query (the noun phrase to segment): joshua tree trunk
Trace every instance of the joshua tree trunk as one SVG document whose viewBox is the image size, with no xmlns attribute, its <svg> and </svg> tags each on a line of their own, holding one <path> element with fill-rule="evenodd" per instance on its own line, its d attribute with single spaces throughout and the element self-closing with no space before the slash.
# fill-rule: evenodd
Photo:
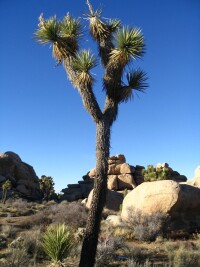
<svg viewBox="0 0 200 267">
<path fill-rule="evenodd" d="M 89 213 L 86 231 L 83 243 L 80 262 L 79 267 L 93 267 L 95 263 L 95 258 L 98 240 L 98 235 L 100 227 L 101 217 L 102 211 L 106 200 L 107 184 L 108 159 L 109 155 L 110 143 L 110 125 L 106 119 L 102 119 L 96 126 L 96 176 L 94 185 L 93 196 L 91 207 Z"/>
<path fill-rule="evenodd" d="M 6 202 L 7 194 L 7 190 L 3 190 L 2 201 L 3 204 L 7 203 Z"/>
</svg>

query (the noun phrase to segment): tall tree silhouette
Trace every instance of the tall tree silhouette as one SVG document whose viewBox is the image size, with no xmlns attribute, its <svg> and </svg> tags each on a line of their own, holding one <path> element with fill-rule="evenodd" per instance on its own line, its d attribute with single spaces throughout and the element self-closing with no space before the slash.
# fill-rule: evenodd
<svg viewBox="0 0 200 267">
<path fill-rule="evenodd" d="M 117 19 L 104 20 L 101 16 L 101 10 L 94 10 L 88 0 L 87 1 L 89 11 L 86 15 L 89 22 L 89 30 L 98 47 L 101 64 L 104 69 L 103 82 L 103 89 L 105 92 L 105 99 L 104 108 L 101 110 L 93 91 L 94 85 L 94 79 L 91 73 L 91 69 L 97 66 L 98 62 L 96 58 L 90 50 L 81 50 L 80 47 L 79 37 L 83 35 L 83 25 L 80 20 L 72 17 L 69 13 L 61 20 L 57 20 L 56 16 L 46 19 L 41 15 L 39 18 L 39 27 L 35 34 L 39 43 L 52 45 L 53 56 L 56 58 L 58 64 L 62 63 L 73 86 L 77 89 L 81 96 L 85 108 L 93 119 L 96 125 L 96 178 L 94 184 L 93 198 L 87 221 L 86 231 L 83 242 L 80 262 L 79 267 L 93 267 L 95 263 L 95 258 L 102 211 L 106 200 L 108 161 L 110 146 L 110 130 L 117 117 L 119 104 L 124 103 L 133 98 L 134 91 L 144 91 L 147 86 L 147 76 L 145 72 L 139 69 L 130 69 L 130 63 L 144 55 L 144 38 L 140 29 L 131 27 L 121 26 L 121 22 Z"/>
</svg>

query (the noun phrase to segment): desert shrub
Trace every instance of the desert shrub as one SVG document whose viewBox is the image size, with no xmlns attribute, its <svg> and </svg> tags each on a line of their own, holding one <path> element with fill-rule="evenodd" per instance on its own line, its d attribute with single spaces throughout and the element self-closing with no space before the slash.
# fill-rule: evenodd
<svg viewBox="0 0 200 267">
<path fill-rule="evenodd" d="M 128 255 L 129 257 L 129 261 L 134 263 L 141 264 L 145 264 L 145 263 L 148 259 L 150 255 L 147 249 L 144 248 L 139 246 L 131 246 L 131 248 Z"/>
<path fill-rule="evenodd" d="M 177 267 L 195 267 L 200 266 L 200 255 L 198 250 L 196 249 L 195 248 L 191 242 L 186 242 L 182 241 L 184 242 L 175 242 L 174 247 L 173 245 L 171 249 L 168 243 L 168 246 L 166 246 L 166 250 L 168 257 L 170 265 L 170 266 Z"/>
<path fill-rule="evenodd" d="M 62 224 L 63 225 L 50 225 L 47 229 L 45 233 L 43 234 L 42 247 L 45 253 L 50 257 L 53 262 L 57 263 L 61 262 L 66 258 L 67 258 L 72 248 L 73 244 L 73 238 L 71 235 L 71 230 L 66 225 Z"/>
<path fill-rule="evenodd" d="M 78 202 L 72 202 L 64 205 L 61 203 L 53 207 L 51 207 L 55 209 L 55 213 L 53 210 L 52 222 L 57 223 L 65 223 L 69 226 L 77 229 L 81 227 L 85 227 L 86 226 L 87 216 L 87 212 L 84 206 L 82 205 Z"/>
<path fill-rule="evenodd" d="M 9 245 L 9 254 L 6 259 L 8 267 L 24 267 L 28 265 L 29 259 L 26 249 L 23 244 L 23 238 L 19 237 L 16 240 L 12 241 Z"/>
<path fill-rule="evenodd" d="M 32 205 L 33 204 L 25 200 L 21 199 L 17 199 L 12 202 L 12 211 L 14 211 L 16 216 L 28 215 L 32 213 L 31 209 Z"/>
<path fill-rule="evenodd" d="M 112 261 L 117 250 L 126 248 L 125 247 L 124 242 L 122 238 L 112 236 L 112 233 L 108 231 L 103 235 L 100 235 L 97 248 L 96 260 L 95 267 L 101 267 L 108 266 Z"/>
<path fill-rule="evenodd" d="M 18 231 L 18 230 L 15 226 L 7 224 L 6 225 L 2 225 L 1 228 L 1 233 L 5 235 L 6 238 L 15 238 Z"/>
<path fill-rule="evenodd" d="M 169 219 L 168 215 L 158 212 L 155 213 L 151 215 L 145 215 L 140 211 L 135 211 L 131 209 L 129 209 L 129 218 L 127 222 L 128 226 L 134 231 L 134 235 L 135 239 L 142 241 L 154 241 L 158 235 L 162 235 L 166 230 Z"/>
<path fill-rule="evenodd" d="M 113 227 L 113 235 L 117 237 L 120 237 L 127 240 L 131 240 L 135 237 L 134 236 L 133 230 L 128 227 L 124 226 L 116 226 L 118 227 Z"/>
<path fill-rule="evenodd" d="M 0 249 L 3 248 L 5 248 L 7 245 L 7 238 L 5 234 L 3 233 L 1 233 L 0 236 Z"/>
<path fill-rule="evenodd" d="M 44 208 L 43 208 L 33 215 L 26 221 L 25 219 L 24 224 L 27 228 L 29 228 L 35 225 L 40 226 L 44 226 L 44 227 L 51 224 L 52 223 L 62 224 L 64 223 L 69 226 L 73 228 L 77 229 L 80 227 L 85 227 L 87 219 L 87 212 L 84 206 L 77 202 L 70 202 L 72 203 L 59 204 L 55 203 L 49 204 Z"/>
<path fill-rule="evenodd" d="M 129 259 L 127 265 L 125 266 L 130 267 L 169 267 L 169 264 L 165 263 L 161 263 L 155 264 L 148 260 L 148 259 L 143 263 L 141 263 L 141 264 L 137 262 L 133 259 Z"/>
<path fill-rule="evenodd" d="M 146 182 L 150 181 L 165 180 L 171 179 L 172 173 L 171 169 L 169 168 L 161 168 L 159 169 L 155 167 L 152 165 L 148 165 L 147 168 L 142 170 L 142 174 L 144 177 L 144 181 Z"/>
<path fill-rule="evenodd" d="M 21 236 L 23 239 L 23 245 L 26 249 L 27 253 L 32 257 L 32 260 L 35 264 L 37 259 L 37 258 L 43 256 L 43 252 L 41 248 L 41 242 L 42 238 L 41 229 L 35 227 L 35 228 L 22 233 L 21 232 Z"/>
<path fill-rule="evenodd" d="M 35 214 L 29 217 L 31 218 L 27 221 L 27 228 L 29 228 L 35 226 L 44 226 L 44 227 L 52 223 L 52 216 L 51 212 L 49 208 L 45 208 L 47 209 L 43 209 L 39 211 Z"/>
<path fill-rule="evenodd" d="M 140 263 L 136 261 L 134 261 L 136 260 L 132 258 L 128 260 L 127 267 L 152 267 L 155 265 L 151 265 L 153 264 L 148 260 L 145 261 L 145 263 Z"/>
</svg>

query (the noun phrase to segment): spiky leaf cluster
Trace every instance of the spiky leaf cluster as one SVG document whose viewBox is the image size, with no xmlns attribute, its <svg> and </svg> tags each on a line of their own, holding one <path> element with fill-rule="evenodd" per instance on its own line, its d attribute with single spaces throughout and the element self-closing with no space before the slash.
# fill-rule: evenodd
<svg viewBox="0 0 200 267">
<path fill-rule="evenodd" d="M 39 28 L 39 29 L 36 31 L 35 36 L 37 39 L 38 43 L 42 44 L 46 44 L 50 42 L 55 43 L 53 42 L 57 42 L 60 35 L 60 33 L 61 25 L 59 21 L 57 21 L 56 16 L 52 17 L 51 16 L 48 20 L 44 20 L 41 13 L 39 20 L 40 23 L 38 24 Z"/>
<path fill-rule="evenodd" d="M 90 50 L 86 50 L 84 49 L 77 53 L 77 54 L 73 61 L 73 66 L 75 70 L 82 72 L 88 72 L 97 65 L 97 60 L 93 54 L 92 54 Z"/>
<path fill-rule="evenodd" d="M 121 21 L 117 19 L 110 19 L 108 23 L 108 26 L 110 30 L 110 32 L 115 32 L 118 28 L 119 30 L 120 24 L 121 26 Z"/>
<path fill-rule="evenodd" d="M 73 68 L 77 74 L 77 84 L 85 86 L 90 85 L 90 87 L 93 82 L 93 79 L 91 73 L 90 75 L 90 70 L 96 66 L 97 66 L 97 60 L 90 50 L 86 50 L 84 49 L 77 53 L 75 58 L 73 60 L 73 64 L 72 62 Z"/>
<path fill-rule="evenodd" d="M 61 24 L 61 33 L 63 37 L 74 37 L 81 36 L 82 34 L 82 26 L 79 18 L 77 19 L 74 18 L 69 15 L 69 13 L 67 13 L 67 14 L 64 18 Z"/>
<path fill-rule="evenodd" d="M 72 248 L 73 242 L 73 240 L 71 235 L 71 231 L 66 225 L 62 224 L 63 225 L 50 225 L 47 229 L 43 236 L 43 238 L 42 247 L 46 254 L 55 262 L 62 262 L 69 254 Z"/>
<path fill-rule="evenodd" d="M 103 38 L 107 38 L 110 34 L 109 28 L 106 23 L 102 21 L 99 17 L 98 13 L 96 14 L 95 12 L 95 15 L 89 17 L 90 23 L 90 30 L 91 34 L 95 40 L 101 40 Z"/>
<path fill-rule="evenodd" d="M 38 30 L 35 33 L 35 37 L 38 41 L 38 42 L 42 44 L 46 44 L 51 43 L 53 47 L 52 50 L 53 56 L 58 60 L 56 61 L 60 62 L 69 56 L 74 56 L 78 50 L 78 38 L 81 34 L 82 30 L 82 27 L 79 19 L 75 19 L 71 17 L 68 13 L 62 21 L 57 20 L 56 16 L 50 18 L 46 20 L 43 19 L 43 15 L 42 14 L 39 18 Z"/>
<path fill-rule="evenodd" d="M 119 98 L 119 102 L 127 102 L 127 101 L 132 99 L 134 95 L 134 91 L 138 91 L 143 92 L 148 86 L 148 84 L 146 82 L 148 78 L 146 73 L 143 71 L 139 69 L 137 70 L 130 70 L 126 75 L 128 85 L 123 86 L 119 91 L 118 98 Z"/>
<path fill-rule="evenodd" d="M 136 28 L 123 27 L 123 28 L 118 30 L 114 38 L 115 38 L 115 48 L 111 51 L 110 60 L 110 64 L 112 64 L 124 66 L 128 64 L 130 62 L 131 58 L 135 59 L 139 57 L 141 57 L 144 52 L 144 38 L 140 30 Z"/>
</svg>

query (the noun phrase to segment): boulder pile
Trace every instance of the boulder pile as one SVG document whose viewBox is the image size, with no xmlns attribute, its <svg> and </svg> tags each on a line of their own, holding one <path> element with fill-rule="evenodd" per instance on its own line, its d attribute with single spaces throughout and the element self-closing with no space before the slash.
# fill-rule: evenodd
<svg viewBox="0 0 200 267">
<path fill-rule="evenodd" d="M 124 155 L 119 154 L 114 156 L 109 157 L 108 162 L 108 175 L 107 184 L 109 190 L 121 192 L 125 189 L 131 190 L 144 181 L 142 174 L 143 166 L 136 165 L 135 167 L 126 163 L 126 159 Z M 83 176 L 83 181 L 80 181 L 76 184 L 69 184 L 68 187 L 62 190 L 63 194 L 62 199 L 64 200 L 73 201 L 82 198 L 82 199 L 87 198 L 94 185 L 94 181 L 96 177 L 96 171 L 93 167 L 87 174 Z"/>
<path fill-rule="evenodd" d="M 13 196 L 18 195 L 18 196 L 33 200 L 37 200 L 41 199 L 42 195 L 42 193 L 39 186 L 39 180 L 32 166 L 22 161 L 21 159 L 16 153 L 12 152 L 6 152 L 4 153 L 0 153 L 0 188 L 5 181 L 8 180 L 10 181 L 12 186 L 10 190 L 8 190 L 7 196 Z M 0 197 L 2 197 L 2 192 L 0 189 Z"/>
<path fill-rule="evenodd" d="M 152 180 L 152 173 L 155 180 L 159 180 L 158 174 L 165 174 L 166 172 L 170 175 L 169 179 L 178 182 L 184 182 L 188 179 L 176 171 L 169 167 L 169 164 L 165 163 L 158 163 L 154 168 L 153 164 L 148 166 L 152 166 L 152 172 L 149 173 L 148 167 L 145 171 L 145 167 L 138 165 L 134 166 L 127 163 L 124 154 L 119 154 L 114 156 L 109 157 L 108 162 L 108 169 L 107 184 L 108 190 L 115 191 L 121 193 L 125 189 L 129 190 L 133 189 L 142 183 L 146 180 Z M 73 200 L 83 199 L 87 198 L 89 194 L 93 188 L 94 184 L 94 180 L 96 179 L 96 171 L 93 167 L 87 174 L 83 176 L 83 181 L 80 181 L 76 184 L 69 184 L 68 187 L 62 190 L 63 193 L 62 200 L 75 201 Z"/>
</svg>

